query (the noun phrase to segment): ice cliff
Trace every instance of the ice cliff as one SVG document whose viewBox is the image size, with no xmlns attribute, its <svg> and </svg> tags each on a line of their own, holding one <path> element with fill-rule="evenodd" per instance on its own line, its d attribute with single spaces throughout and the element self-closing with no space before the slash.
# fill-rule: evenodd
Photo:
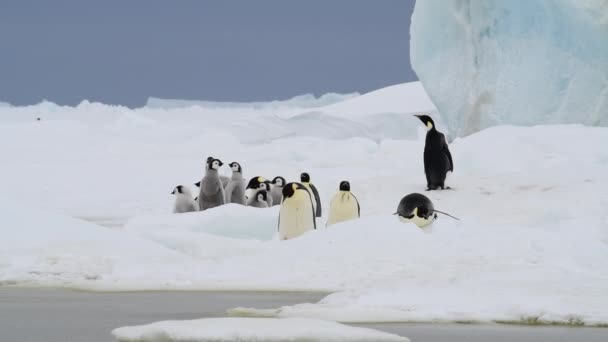
<svg viewBox="0 0 608 342">
<path fill-rule="evenodd" d="M 530 0 L 417 0 L 411 24 L 411 62 L 420 80 L 449 128 L 451 135 L 464 136 L 488 127 L 500 124 L 526 125 L 572 123 L 600 126 L 608 126 L 608 0 L 554 0 L 550 1 Z"/>
</svg>

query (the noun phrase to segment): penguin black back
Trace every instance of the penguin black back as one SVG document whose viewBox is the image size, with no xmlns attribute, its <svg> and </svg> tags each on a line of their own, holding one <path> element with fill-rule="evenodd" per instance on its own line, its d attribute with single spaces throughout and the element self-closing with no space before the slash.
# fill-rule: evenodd
<svg viewBox="0 0 608 342">
<path fill-rule="evenodd" d="M 322 209 L 320 200 L 320 196 L 318 191 L 314 184 L 310 183 L 310 176 L 308 173 L 304 172 L 305 173 L 301 173 L 300 178 L 301 182 L 306 184 L 310 189 L 312 197 L 313 197 L 315 213 L 316 217 L 321 217 L 322 215 Z"/>
<path fill-rule="evenodd" d="M 425 125 L 427 129 L 424 152 L 424 166 L 427 183 L 427 190 L 434 190 L 438 188 L 444 189 L 447 171 L 453 171 L 453 163 L 451 154 L 449 150 L 447 142 L 443 133 L 437 131 L 434 121 L 427 115 L 416 115 Z"/>
</svg>

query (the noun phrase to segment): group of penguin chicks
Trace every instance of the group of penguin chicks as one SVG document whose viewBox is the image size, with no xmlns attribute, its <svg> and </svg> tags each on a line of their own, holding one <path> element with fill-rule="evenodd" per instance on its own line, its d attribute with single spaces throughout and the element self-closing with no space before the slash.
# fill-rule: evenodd
<svg viewBox="0 0 608 342">
<path fill-rule="evenodd" d="M 283 240 L 293 238 L 316 228 L 316 217 L 321 217 L 322 210 L 319 192 L 311 182 L 309 173 L 301 173 L 299 182 L 286 183 L 285 178 L 278 176 L 271 181 L 261 177 L 252 177 L 246 185 L 241 165 L 236 161 L 228 164 L 232 172 L 232 177 L 219 176 L 218 170 L 225 164 L 220 160 L 213 157 L 207 157 L 204 176 L 201 181 L 195 184 L 199 189 L 198 197 L 194 198 L 187 186 L 179 185 L 171 192 L 176 196 L 174 213 L 202 211 L 228 203 L 233 203 L 260 208 L 267 208 L 280 204 L 279 222 L 278 226 L 279 238 Z M 453 171 L 453 161 L 444 135 L 436 130 L 433 120 L 428 115 L 416 115 L 427 127 L 424 155 L 424 166 L 427 183 L 427 191 L 446 188 L 444 183 L 448 171 Z M 436 210 L 428 197 L 418 193 L 412 193 L 402 198 L 395 214 L 404 222 L 412 222 L 421 228 L 428 225 L 437 217 L 436 212 L 454 217 L 443 212 Z M 327 226 L 360 217 L 360 205 L 355 195 L 351 193 L 349 181 L 342 181 L 339 185 L 339 190 L 331 200 Z M 250 196 L 245 195 L 250 189 Z"/>
<path fill-rule="evenodd" d="M 232 172 L 232 177 L 219 176 L 218 170 L 225 164 L 220 160 L 213 157 L 207 157 L 204 176 L 201 181 L 195 184 L 199 189 L 198 197 L 194 197 L 188 188 L 183 185 L 176 186 L 172 193 L 176 196 L 174 209 L 175 213 L 202 211 L 229 203 L 239 204 L 259 208 L 267 208 L 277 205 L 281 206 L 279 216 L 279 238 L 286 239 L 296 237 L 310 230 L 316 229 L 316 217 L 322 217 L 322 209 L 320 197 L 318 190 L 310 181 L 310 176 L 307 172 L 300 175 L 300 182 L 286 183 L 285 178 L 278 176 L 271 181 L 259 176 L 251 178 L 246 185 L 241 165 L 236 161 L 228 164 Z M 358 201 L 354 195 L 350 193 L 350 184 L 346 181 L 341 181 L 339 191 L 332 199 L 327 224 L 328 225 L 360 217 L 360 207 Z M 245 195 L 249 189 L 250 196 Z"/>
</svg>

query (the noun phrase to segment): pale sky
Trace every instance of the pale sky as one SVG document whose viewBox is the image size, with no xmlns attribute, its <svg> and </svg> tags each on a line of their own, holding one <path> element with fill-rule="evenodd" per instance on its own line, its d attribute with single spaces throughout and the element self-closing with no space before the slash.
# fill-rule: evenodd
<svg viewBox="0 0 608 342">
<path fill-rule="evenodd" d="M 320 95 L 327 92 L 365 92 L 386 86 L 417 79 L 409 64 L 409 26 L 414 0 L 375 0 L 363 1 L 341 0 L 312 0 L 300 1 L 270 0 L 243 1 L 221 0 L 213 1 L 197 0 L 164 1 L 158 0 L 60 1 L 1 0 L 0 5 L 0 100 L 16 105 L 33 104 L 45 99 L 64 105 L 75 105 L 84 99 L 133 107 L 142 106 L 148 97 L 228 101 L 259 101 L 288 98 L 305 93 Z"/>
</svg>

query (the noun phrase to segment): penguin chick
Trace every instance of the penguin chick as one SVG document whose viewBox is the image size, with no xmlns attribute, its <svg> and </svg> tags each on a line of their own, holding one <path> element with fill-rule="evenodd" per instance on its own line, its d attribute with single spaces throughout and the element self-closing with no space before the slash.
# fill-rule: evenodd
<svg viewBox="0 0 608 342">
<path fill-rule="evenodd" d="M 222 183 L 224 188 L 226 188 L 226 187 L 230 181 L 231 178 L 226 176 L 220 175 L 219 177 Z M 209 163 L 216 158 L 210 156 L 206 158 L 205 170 L 206 172 L 209 168 Z M 195 185 L 200 188 L 200 182 L 196 182 Z"/>
<path fill-rule="evenodd" d="M 212 159 L 207 162 L 207 169 L 203 178 L 200 183 L 199 202 L 199 206 L 201 211 L 225 204 L 225 195 L 224 188 L 218 174 L 218 170 L 224 163 L 218 159 Z"/>
<path fill-rule="evenodd" d="M 268 208 L 267 198 L 269 193 L 265 190 L 258 190 L 253 197 L 254 197 L 254 200 L 250 202 L 250 206 L 258 208 Z"/>
<path fill-rule="evenodd" d="M 255 192 L 254 193 L 258 190 L 264 190 L 268 192 L 271 192 L 271 186 L 270 181 L 269 181 L 263 177 L 257 176 L 259 177 L 253 177 L 249 182 L 246 188 L 247 189 L 251 189 Z M 267 196 L 267 202 L 269 207 L 273 206 L 273 200 L 272 196 Z M 248 205 L 250 205 L 249 201 L 250 202 L 255 200 L 255 196 L 251 196 L 253 197 L 248 199 Z"/>
<path fill-rule="evenodd" d="M 232 171 L 232 176 L 230 181 L 225 189 L 226 203 L 235 203 L 244 205 L 246 204 L 245 193 L 245 182 L 242 173 L 242 169 L 241 165 L 237 162 L 233 162 L 229 164 Z"/>
<path fill-rule="evenodd" d="M 191 191 L 187 187 L 182 185 L 177 185 L 171 193 L 171 194 L 175 195 L 175 200 L 173 212 L 176 213 L 181 213 L 198 211 L 196 204 L 192 196 Z"/>
<path fill-rule="evenodd" d="M 271 185 L 272 183 L 271 194 L 271 195 L 274 207 L 275 206 L 280 204 L 282 200 L 282 190 L 284 186 L 286 183 L 284 178 L 280 176 L 277 176 L 272 180 Z"/>
<path fill-rule="evenodd" d="M 300 175 L 301 184 L 305 186 L 310 193 L 312 197 L 313 201 L 313 209 L 314 207 L 316 217 L 321 217 L 322 215 L 322 210 L 319 193 L 316 187 L 310 182 L 310 178 L 309 174 L 305 172 Z"/>
<path fill-rule="evenodd" d="M 342 181 L 339 186 L 339 191 L 335 194 L 330 203 L 330 207 L 326 227 L 337 223 L 355 219 L 360 217 L 360 206 L 357 198 L 350 191 L 350 183 L 347 181 Z"/>
<path fill-rule="evenodd" d="M 453 172 L 453 162 L 451 154 L 449 150 L 447 142 L 443 133 L 437 131 L 434 121 L 427 115 L 414 115 L 417 117 L 424 123 L 427 128 L 427 132 L 425 140 L 424 157 L 424 166 L 427 183 L 427 190 L 445 189 L 445 181 L 448 170 L 449 171 Z"/>
</svg>

